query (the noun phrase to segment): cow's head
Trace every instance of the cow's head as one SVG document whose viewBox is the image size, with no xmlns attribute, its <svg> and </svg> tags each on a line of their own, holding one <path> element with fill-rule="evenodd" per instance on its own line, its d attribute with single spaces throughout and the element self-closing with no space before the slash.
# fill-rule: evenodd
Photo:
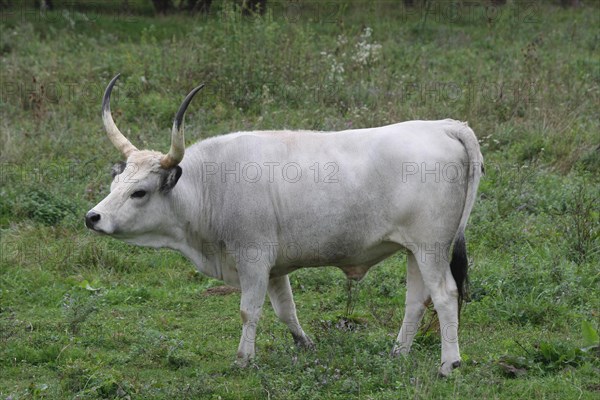
<svg viewBox="0 0 600 400">
<path fill-rule="evenodd" d="M 170 215 L 168 196 L 177 183 L 182 173 L 180 164 L 185 152 L 183 121 L 185 112 L 194 95 L 204 86 L 202 85 L 191 91 L 184 100 L 177 113 L 173 125 L 171 147 L 168 154 L 147 150 L 138 150 L 118 129 L 112 117 L 110 109 L 110 94 L 119 76 L 118 74 L 110 82 L 105 91 L 102 107 L 102 115 L 104 127 L 111 141 L 125 155 L 126 161 L 116 164 L 112 169 L 112 182 L 109 195 L 87 213 L 85 217 L 86 226 L 96 232 L 106 234 L 138 244 L 147 244 L 156 233 L 163 232 L 168 222 L 165 217 Z"/>
</svg>

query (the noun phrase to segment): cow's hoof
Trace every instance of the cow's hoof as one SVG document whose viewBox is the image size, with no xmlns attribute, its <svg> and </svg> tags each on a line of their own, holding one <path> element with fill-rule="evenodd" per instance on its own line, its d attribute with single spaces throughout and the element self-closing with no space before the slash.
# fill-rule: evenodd
<svg viewBox="0 0 600 400">
<path fill-rule="evenodd" d="M 239 368 L 247 368 L 249 365 L 249 360 L 245 359 L 239 359 L 239 358 L 235 360 L 234 365 Z"/>
<path fill-rule="evenodd" d="M 238 354 L 236 359 L 234 363 L 236 367 L 242 368 L 246 368 L 250 366 L 251 365 L 252 357 L 245 355 Z"/>
<path fill-rule="evenodd" d="M 460 367 L 461 363 L 461 360 L 457 360 L 453 362 L 444 362 L 439 369 L 438 374 L 439 376 L 443 378 L 447 377 L 451 374 L 454 369 Z"/>
<path fill-rule="evenodd" d="M 395 344 L 390 353 L 390 356 L 393 357 L 407 356 L 409 353 L 409 349 L 396 345 Z"/>
<path fill-rule="evenodd" d="M 295 345 L 299 348 L 303 350 L 308 350 L 313 351 L 317 348 L 316 347 L 313 341 L 306 335 L 299 336 L 292 334 L 294 341 Z"/>
</svg>

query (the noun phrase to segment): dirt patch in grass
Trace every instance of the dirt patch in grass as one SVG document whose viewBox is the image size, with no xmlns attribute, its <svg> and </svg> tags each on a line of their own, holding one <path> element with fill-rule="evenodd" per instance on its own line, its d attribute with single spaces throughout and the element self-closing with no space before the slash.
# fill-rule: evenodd
<svg viewBox="0 0 600 400">
<path fill-rule="evenodd" d="M 238 293 L 241 291 L 238 289 L 230 286 L 222 285 L 224 286 L 219 286 L 211 287 L 205 290 L 203 293 L 204 296 L 223 296 L 228 295 L 234 293 Z"/>
</svg>

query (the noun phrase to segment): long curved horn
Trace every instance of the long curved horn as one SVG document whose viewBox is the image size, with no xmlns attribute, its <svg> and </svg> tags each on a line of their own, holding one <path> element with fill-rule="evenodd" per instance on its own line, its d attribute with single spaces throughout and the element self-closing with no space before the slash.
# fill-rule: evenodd
<svg viewBox="0 0 600 400">
<path fill-rule="evenodd" d="M 109 83 L 104 93 L 102 107 L 102 116 L 104 127 L 110 140 L 115 146 L 121 152 L 127 157 L 134 151 L 138 150 L 120 131 L 117 127 L 112 117 L 110 109 L 110 98 L 112 90 L 120 74 L 117 74 Z"/>
<path fill-rule="evenodd" d="M 176 166 L 182 161 L 185 150 L 185 145 L 183 121 L 186 110 L 194 96 L 204 87 L 204 83 L 191 91 L 185 98 L 176 114 L 173 125 L 172 130 L 171 146 L 167 155 L 163 157 L 160 163 L 163 168 L 168 169 Z"/>
</svg>

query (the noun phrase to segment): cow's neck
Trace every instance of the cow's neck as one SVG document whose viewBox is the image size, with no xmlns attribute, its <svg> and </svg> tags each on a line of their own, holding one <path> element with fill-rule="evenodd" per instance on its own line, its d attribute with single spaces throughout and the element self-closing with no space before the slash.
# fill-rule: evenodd
<svg viewBox="0 0 600 400">
<path fill-rule="evenodd" d="M 192 261 L 199 271 L 211 277 L 218 279 L 223 279 L 222 272 L 222 265 L 224 261 L 221 256 L 220 243 L 210 232 L 210 226 L 208 214 L 210 209 L 205 191 L 205 187 L 191 184 L 187 181 L 185 185 L 177 185 L 173 190 L 171 197 L 172 204 L 170 209 L 174 212 L 173 223 L 169 231 L 168 243 L 160 247 L 167 247 L 178 251 Z"/>
</svg>

